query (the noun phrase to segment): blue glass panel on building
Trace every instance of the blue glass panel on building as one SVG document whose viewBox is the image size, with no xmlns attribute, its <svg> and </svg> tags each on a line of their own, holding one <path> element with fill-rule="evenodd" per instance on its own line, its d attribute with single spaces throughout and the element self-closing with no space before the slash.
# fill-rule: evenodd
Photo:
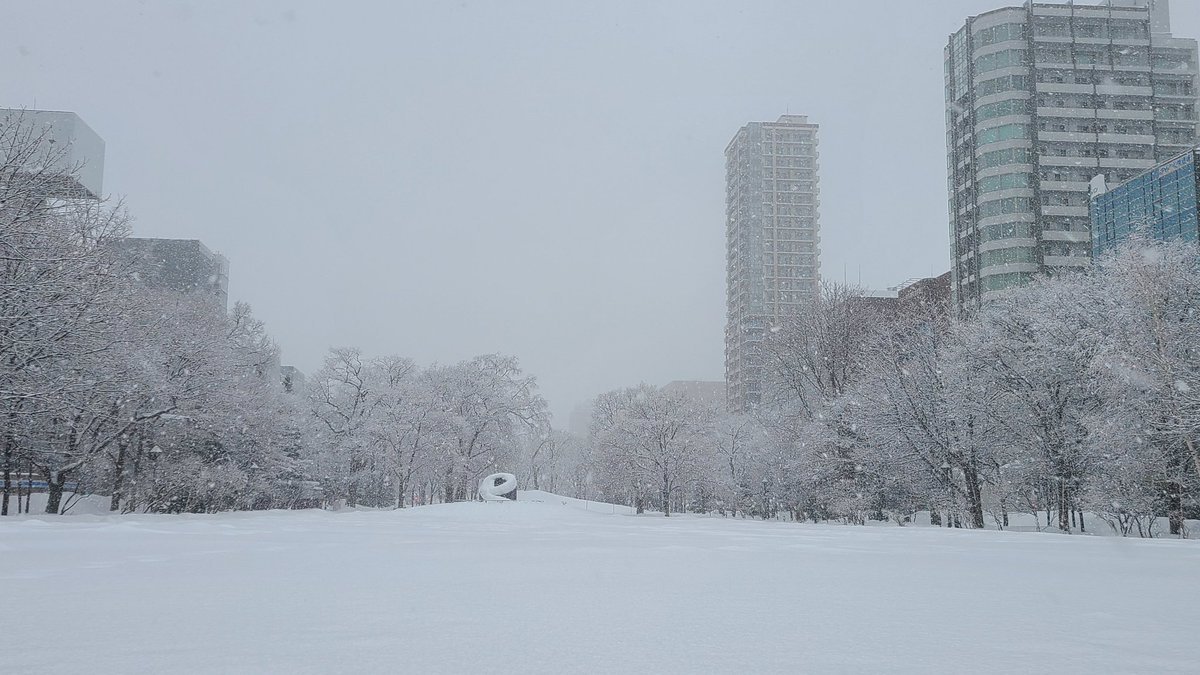
<svg viewBox="0 0 1200 675">
<path fill-rule="evenodd" d="M 1197 205 L 1197 152 L 1193 150 L 1176 157 L 1133 178 L 1092 200 L 1091 214 L 1093 253 L 1099 255 L 1119 245 L 1133 233 L 1139 231 L 1156 240 L 1180 239 L 1200 242 L 1200 223 Z"/>
</svg>

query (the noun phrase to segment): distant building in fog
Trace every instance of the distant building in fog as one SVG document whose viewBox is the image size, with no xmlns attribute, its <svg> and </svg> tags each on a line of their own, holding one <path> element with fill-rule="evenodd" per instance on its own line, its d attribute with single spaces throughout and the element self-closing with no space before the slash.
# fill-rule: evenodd
<svg viewBox="0 0 1200 675">
<path fill-rule="evenodd" d="M 305 377 L 304 373 L 294 366 L 284 365 L 279 368 L 282 386 L 286 392 L 290 393 L 302 391 L 305 383 Z"/>
<path fill-rule="evenodd" d="M 568 431 L 573 434 L 582 437 L 587 437 L 589 433 L 591 421 L 594 410 L 594 400 L 590 400 L 574 407 L 569 416 L 568 421 Z"/>
<path fill-rule="evenodd" d="M 53 161 L 48 168 L 52 171 L 72 171 L 75 175 L 74 180 L 53 187 L 49 196 L 61 198 L 98 199 L 102 196 L 105 143 L 75 112 L 13 109 L 0 108 L 0 119 L 6 125 L 27 126 L 35 139 L 43 135 L 47 142 L 40 151 L 49 154 Z"/>
<path fill-rule="evenodd" d="M 765 381 L 760 347 L 769 329 L 806 310 L 819 288 L 819 244 L 818 127 L 802 115 L 784 115 L 774 122 L 750 122 L 737 132 L 726 148 L 727 322 L 725 332 L 725 372 L 728 408 L 737 413 L 760 405 Z"/>
<path fill-rule="evenodd" d="M 210 250 L 200 240 L 144 238 L 129 237 L 117 244 L 131 259 L 140 282 L 150 288 L 169 290 L 185 293 L 197 293 L 211 295 L 223 308 L 227 306 L 229 265 L 225 257 Z"/>
<path fill-rule="evenodd" d="M 662 392 L 682 394 L 695 403 L 716 408 L 724 408 L 726 401 L 726 383 L 722 381 L 673 381 L 661 387 Z"/>
</svg>

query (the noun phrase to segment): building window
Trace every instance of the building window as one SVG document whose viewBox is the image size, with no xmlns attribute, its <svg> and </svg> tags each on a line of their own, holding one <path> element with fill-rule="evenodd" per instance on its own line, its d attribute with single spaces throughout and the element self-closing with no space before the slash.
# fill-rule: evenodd
<svg viewBox="0 0 1200 675">
<path fill-rule="evenodd" d="M 983 73 L 1002 68 L 1024 66 L 1028 65 L 1028 51 L 1023 50 L 1008 50 L 986 55 L 978 58 L 975 63 L 975 69 L 976 73 Z"/>
<path fill-rule="evenodd" d="M 1030 175 L 1027 173 L 1012 173 L 986 177 L 979 180 L 979 192 L 984 193 L 998 190 L 1009 189 L 1026 188 L 1030 187 Z"/>
<path fill-rule="evenodd" d="M 980 132 L 977 137 L 977 144 L 980 145 L 1014 139 L 1027 139 L 1031 137 L 1029 125 L 1017 124 L 1007 124 Z"/>
<path fill-rule="evenodd" d="M 1036 250 L 1030 248 L 1020 247 L 986 251 L 980 254 L 980 268 L 1006 264 L 1028 264 L 1037 262 Z"/>
<path fill-rule="evenodd" d="M 986 28 L 975 34 L 975 42 L 976 46 L 985 46 L 1008 40 L 1024 40 L 1026 35 L 1024 24 L 1016 23 L 1010 23 Z"/>
</svg>

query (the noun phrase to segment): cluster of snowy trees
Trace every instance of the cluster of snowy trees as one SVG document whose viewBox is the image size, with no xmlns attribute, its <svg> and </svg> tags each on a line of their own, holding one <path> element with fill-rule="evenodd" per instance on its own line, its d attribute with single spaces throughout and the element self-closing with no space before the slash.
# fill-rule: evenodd
<svg viewBox="0 0 1200 675">
<path fill-rule="evenodd" d="M 1185 518 L 1197 518 L 1200 481 L 1200 254 L 1195 244 L 1134 241 L 1081 273 L 1039 280 L 989 303 L 968 318 L 953 320 L 946 305 L 922 300 L 886 306 L 843 286 L 827 284 L 808 312 L 774 328 L 766 341 L 762 357 L 771 382 L 769 399 L 751 415 L 730 415 L 648 386 L 612 392 L 598 398 L 587 453 L 590 472 L 604 497 L 668 512 L 679 509 L 861 523 L 869 518 L 903 523 L 918 511 L 931 511 L 934 522 L 966 527 L 1007 526 L 1012 512 L 1041 514 L 1047 528 L 1087 529 L 1084 514 L 1096 514 L 1119 533 L 1151 536 L 1156 517 L 1168 517 L 1171 533 L 1183 533 Z"/>
<path fill-rule="evenodd" d="M 232 507 L 249 502 L 266 476 L 255 476 L 252 469 L 270 464 L 288 430 L 276 410 L 288 404 L 267 376 L 277 351 L 247 306 L 239 305 L 228 315 L 210 298 L 154 291 L 140 286 L 131 262 L 116 245 L 127 233 L 128 216 L 122 207 L 72 193 L 79 166 L 68 165 L 68 148 L 55 148 L 47 131 L 17 116 L 0 122 L 0 423 L 0 515 L 29 508 L 31 485 L 48 486 L 48 513 L 64 509 L 63 495 L 90 492 L 111 495 L 112 509 L 177 511 Z"/>
<path fill-rule="evenodd" d="M 530 467 L 552 466 L 563 441 L 549 426 L 544 402 L 512 357 L 483 356 L 451 366 L 420 368 L 404 358 L 365 359 L 354 349 L 335 349 L 307 388 L 284 387 L 280 375 L 278 349 L 248 306 L 239 303 L 229 312 L 211 296 L 147 288 L 138 277 L 139 263 L 118 245 L 128 233 L 128 214 L 120 207 L 74 190 L 79 167 L 69 163 L 69 148 L 55 148 L 48 130 L 16 115 L 0 121 L 0 477 L 0 516 L 30 510 L 33 490 L 47 493 L 45 512 L 61 513 L 82 495 L 105 495 L 114 511 L 191 512 L 342 504 L 376 506 L 470 498 L 482 473 L 519 461 Z"/>
<path fill-rule="evenodd" d="M 1040 281 L 991 304 L 971 320 L 942 331 L 890 333 L 869 348 L 863 376 L 847 402 L 847 416 L 869 442 L 851 448 L 887 448 L 887 452 L 862 452 L 862 466 L 878 475 L 909 476 L 890 485 L 880 482 L 878 502 L 911 500 L 913 495 L 946 489 L 944 506 L 956 520 L 960 511 L 971 526 L 983 526 L 986 511 L 1002 526 L 1011 510 L 1054 512 L 1058 529 L 1084 528 L 1083 512 L 1095 512 L 1122 532 L 1148 533 L 1154 516 L 1168 516 L 1172 533 L 1181 533 L 1186 515 L 1195 516 L 1200 463 L 1196 443 L 1200 428 L 1200 399 L 1194 389 L 1200 382 L 1200 255 L 1194 244 L 1133 241 L 1114 255 L 1099 259 L 1089 272 Z"/>
<path fill-rule="evenodd" d="M 1084 529 L 1086 514 L 1096 514 L 1120 534 L 1151 535 L 1156 518 L 1165 516 L 1175 534 L 1197 513 L 1200 465 L 1200 253 L 1195 244 L 1134 241 L 1082 272 L 1035 281 L 959 320 L 937 301 L 884 306 L 845 286 L 827 285 L 806 312 L 771 329 L 760 354 L 771 385 L 767 399 L 753 414 L 733 415 L 684 394 L 642 385 L 599 396 L 587 439 L 554 430 L 534 381 L 511 356 L 485 355 L 451 365 L 420 366 L 402 357 L 367 358 L 355 349 L 335 349 L 302 389 L 281 386 L 278 349 L 245 304 L 228 311 L 207 296 L 145 288 L 118 244 L 127 234 L 128 217 L 121 205 L 73 195 L 75 168 L 42 130 L 17 118 L 0 125 L 0 514 L 29 509 L 31 483 L 47 486 L 47 512 L 59 513 L 74 494 L 105 494 L 113 510 L 179 512 L 337 504 L 382 507 L 470 499 L 481 477 L 498 469 L 516 472 L 524 487 L 654 509 L 817 520 L 907 519 L 922 510 L 948 526 L 1006 526 L 1012 512 L 1040 513 L 1049 528 Z"/>
<path fill-rule="evenodd" d="M 530 467 L 534 482 L 540 472 L 535 467 L 552 459 L 557 435 L 550 427 L 545 402 L 537 392 L 534 378 L 523 373 L 514 357 L 487 354 L 454 365 L 420 368 L 409 359 L 398 357 L 367 359 L 356 349 L 333 349 L 307 387 L 308 416 L 307 453 L 328 500 L 344 501 L 347 505 L 382 507 L 473 499 L 480 480 L 488 474 L 520 464 Z"/>
</svg>

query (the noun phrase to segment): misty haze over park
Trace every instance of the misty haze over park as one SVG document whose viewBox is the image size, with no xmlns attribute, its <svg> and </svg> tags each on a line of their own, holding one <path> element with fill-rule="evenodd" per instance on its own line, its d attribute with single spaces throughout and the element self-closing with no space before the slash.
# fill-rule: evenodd
<svg viewBox="0 0 1200 675">
<path fill-rule="evenodd" d="M 0 262 L 0 571 L 9 619 L 0 629 L 3 672 L 871 672 L 1192 673 L 1200 618 L 1200 184 L 1200 2 L 1184 0 L 634 2 L 7 0 L 0 10 Z"/>
</svg>

